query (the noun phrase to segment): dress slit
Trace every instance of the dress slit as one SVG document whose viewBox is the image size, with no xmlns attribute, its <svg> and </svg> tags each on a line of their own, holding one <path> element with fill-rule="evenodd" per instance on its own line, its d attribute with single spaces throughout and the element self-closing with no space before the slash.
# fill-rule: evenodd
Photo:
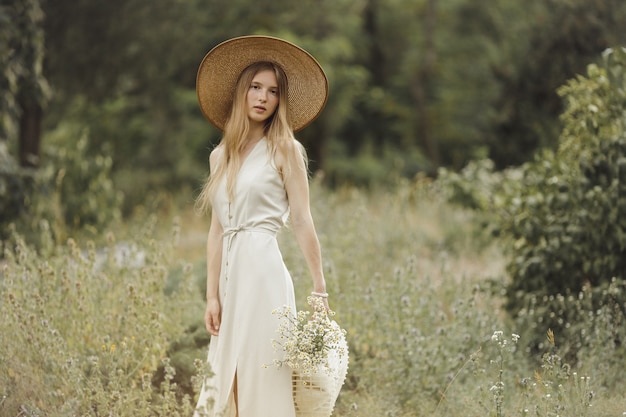
<svg viewBox="0 0 626 417">
<path fill-rule="evenodd" d="M 238 405 L 239 405 L 238 401 L 238 397 L 237 376 L 237 369 L 236 367 L 233 380 L 232 389 L 232 393 L 231 393 L 233 397 L 235 412 L 235 416 L 239 416 L 238 409 Z"/>
</svg>

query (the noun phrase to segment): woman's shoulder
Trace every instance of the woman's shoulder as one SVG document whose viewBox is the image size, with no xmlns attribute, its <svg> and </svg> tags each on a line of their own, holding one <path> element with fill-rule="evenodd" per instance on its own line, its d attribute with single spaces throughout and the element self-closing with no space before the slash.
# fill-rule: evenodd
<svg viewBox="0 0 626 417">
<path fill-rule="evenodd" d="M 215 147 L 210 153 L 209 160 L 209 162 L 211 166 L 215 166 L 222 159 L 224 152 L 224 147 L 221 143 Z"/>
<path fill-rule="evenodd" d="M 276 152 L 284 158 L 291 159 L 298 157 L 302 157 L 304 149 L 303 145 L 299 141 L 293 137 L 289 137 L 279 142 L 276 147 L 280 152 Z"/>
<path fill-rule="evenodd" d="M 302 157 L 304 149 L 304 147 L 295 137 L 291 137 L 286 139 L 283 143 L 285 154 L 290 158 L 298 157 Z"/>
<path fill-rule="evenodd" d="M 211 150 L 211 155 L 218 155 L 222 153 L 223 153 L 225 145 L 221 142 Z"/>
<path fill-rule="evenodd" d="M 295 138 L 291 137 L 282 141 L 274 155 L 274 161 L 279 171 L 284 175 L 288 175 L 294 167 L 306 167 L 306 151 L 302 144 Z"/>
</svg>

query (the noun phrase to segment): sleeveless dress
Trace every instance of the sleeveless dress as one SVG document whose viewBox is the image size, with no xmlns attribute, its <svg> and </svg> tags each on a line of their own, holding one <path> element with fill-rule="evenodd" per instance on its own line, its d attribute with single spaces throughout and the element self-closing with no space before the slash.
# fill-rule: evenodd
<svg viewBox="0 0 626 417">
<path fill-rule="evenodd" d="M 219 336 L 212 336 L 209 345 L 208 359 L 213 375 L 203 386 L 194 416 L 235 417 L 233 386 L 236 374 L 239 417 L 296 417 L 292 394 L 291 368 L 273 366 L 273 360 L 279 357 L 272 345 L 272 339 L 278 339 L 279 318 L 271 312 L 286 305 L 296 311 L 293 283 L 280 252 L 276 238 L 277 231 L 285 225 L 289 212 L 288 200 L 282 179 L 272 163 L 267 141 L 264 137 L 257 143 L 243 162 L 237 177 L 234 201 L 229 202 L 224 181 L 217 190 L 212 203 L 224 231 L 219 290 L 222 312 Z"/>
</svg>

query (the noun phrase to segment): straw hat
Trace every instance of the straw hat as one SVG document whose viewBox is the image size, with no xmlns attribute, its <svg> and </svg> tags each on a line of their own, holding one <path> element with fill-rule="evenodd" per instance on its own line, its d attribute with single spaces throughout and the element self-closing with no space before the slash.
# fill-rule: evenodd
<svg viewBox="0 0 626 417">
<path fill-rule="evenodd" d="M 293 130 L 297 131 L 309 125 L 320 113 L 325 106 L 328 94 L 328 82 L 324 72 L 319 63 L 306 51 L 290 42 L 278 38 L 266 36 L 244 36 L 228 40 L 218 45 L 208 52 L 199 66 L 196 82 L 196 89 L 200 107 L 203 114 L 212 124 L 222 131 L 230 114 L 233 93 L 239 76 L 246 67 L 255 62 L 268 61 L 279 65 L 284 71 L 288 80 L 288 110 Z"/>
</svg>

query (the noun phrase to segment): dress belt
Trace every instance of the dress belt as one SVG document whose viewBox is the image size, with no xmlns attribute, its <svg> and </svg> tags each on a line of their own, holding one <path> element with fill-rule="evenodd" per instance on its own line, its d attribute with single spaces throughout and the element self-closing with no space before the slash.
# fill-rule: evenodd
<svg viewBox="0 0 626 417">
<path fill-rule="evenodd" d="M 224 229 L 222 236 L 229 239 L 226 246 L 228 253 L 230 250 L 233 238 L 240 232 L 246 232 L 265 233 L 276 237 L 277 230 L 269 227 L 270 226 L 258 225 L 254 226 L 246 225 L 242 224 L 235 227 L 229 227 Z"/>
<path fill-rule="evenodd" d="M 242 232 L 246 232 L 263 233 L 268 234 L 275 237 L 277 233 L 277 229 L 262 225 L 255 225 L 257 226 L 249 225 L 242 224 L 237 226 L 224 228 L 223 232 L 222 237 L 228 239 L 226 246 L 226 270 L 224 276 L 226 281 L 228 281 L 228 274 L 230 251 L 233 239 L 238 233 Z M 224 292 L 223 297 L 226 298 L 226 292 Z"/>
<path fill-rule="evenodd" d="M 258 225 L 255 226 L 242 224 L 235 227 L 229 227 L 224 229 L 222 236 L 228 239 L 226 246 L 226 269 L 229 265 L 229 259 L 230 251 L 233 239 L 238 233 L 243 232 L 265 233 L 274 236 L 277 234 L 277 230 L 268 226 Z M 228 269 L 225 274 L 225 279 L 228 280 Z"/>
</svg>

